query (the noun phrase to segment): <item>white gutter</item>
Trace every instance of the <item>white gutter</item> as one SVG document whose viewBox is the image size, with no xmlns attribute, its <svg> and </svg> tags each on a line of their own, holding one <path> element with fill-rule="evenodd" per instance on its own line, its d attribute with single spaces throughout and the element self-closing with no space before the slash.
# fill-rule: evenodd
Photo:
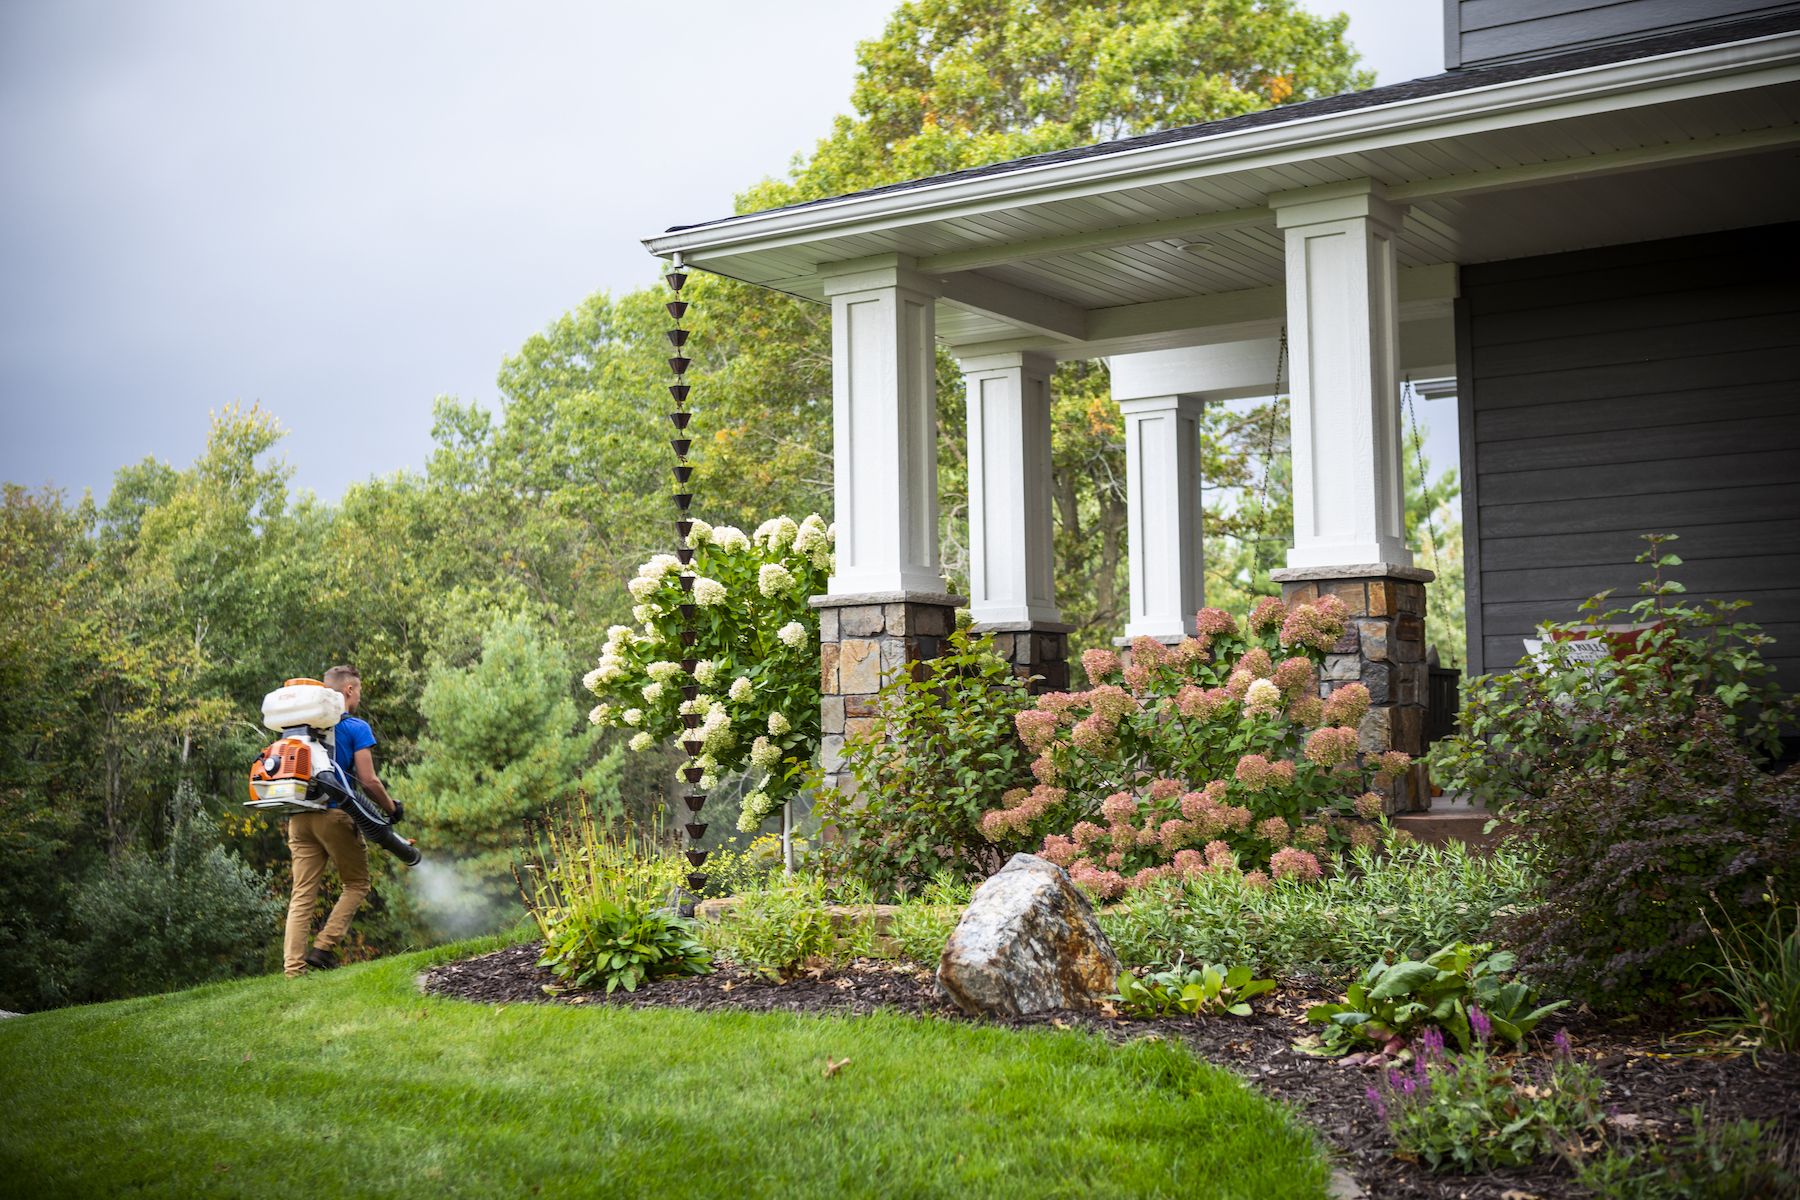
<svg viewBox="0 0 1800 1200">
<path fill-rule="evenodd" d="M 806 206 L 728 218 L 717 223 L 641 239 L 651 254 L 695 257 L 745 254 L 826 239 L 890 231 L 896 226 L 971 216 L 1028 203 L 1041 204 L 1130 187 L 1141 187 L 1378 148 L 1384 144 L 1470 134 L 1523 125 L 1521 114 L 1541 122 L 1720 93 L 1800 81 L 1800 32 L 1717 45 L 1299 119 L 1282 123 L 1024 167 L 998 174 L 921 185 L 892 193 L 856 194 Z"/>
</svg>

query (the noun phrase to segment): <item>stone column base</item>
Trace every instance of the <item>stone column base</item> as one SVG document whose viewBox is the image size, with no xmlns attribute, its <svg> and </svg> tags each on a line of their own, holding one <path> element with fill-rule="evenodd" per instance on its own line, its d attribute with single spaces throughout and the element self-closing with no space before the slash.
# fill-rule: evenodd
<svg viewBox="0 0 1800 1200">
<path fill-rule="evenodd" d="M 939 657 L 942 642 L 955 628 L 955 610 L 967 604 L 966 598 L 947 594 L 906 591 L 810 597 L 810 605 L 819 611 L 821 628 L 821 768 L 830 784 L 846 790 L 851 782 L 842 762 L 846 739 L 867 732 L 874 723 L 879 689 L 919 661 Z"/>
<path fill-rule="evenodd" d="M 1348 627 L 1321 670 L 1321 696 L 1350 682 L 1360 682 L 1370 691 L 1371 707 L 1359 730 L 1364 753 L 1399 750 L 1419 758 L 1426 751 L 1425 720 L 1429 699 L 1424 633 L 1425 585 L 1436 577 L 1430 570 L 1384 563 L 1331 567 L 1291 568 L 1271 571 L 1271 579 L 1281 583 L 1284 604 L 1305 604 L 1328 594 L 1338 596 L 1349 612 Z M 1423 763 L 1416 763 L 1388 789 L 1388 813 L 1420 811 L 1430 808 L 1430 788 Z"/>
<path fill-rule="evenodd" d="M 1015 676 L 1022 680 L 1042 677 L 1029 685 L 1032 695 L 1064 691 L 1069 687 L 1068 654 L 1068 636 L 1076 627 L 1072 625 L 1041 621 L 1020 622 L 975 622 L 970 627 L 972 632 L 992 635 L 997 653 L 1012 665 Z"/>
</svg>

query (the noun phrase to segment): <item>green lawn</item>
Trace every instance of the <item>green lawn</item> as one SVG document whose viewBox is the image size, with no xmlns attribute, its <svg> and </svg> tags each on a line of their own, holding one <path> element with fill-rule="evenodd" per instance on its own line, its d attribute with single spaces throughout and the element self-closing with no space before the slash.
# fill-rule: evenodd
<svg viewBox="0 0 1800 1200">
<path fill-rule="evenodd" d="M 610 1196 L 694 1198 L 861 1196 L 1230 1198 L 1322 1196 L 1327 1168 L 1310 1134 L 1228 1075 L 1157 1041 L 1117 1047 L 1078 1033 L 1020 1033 L 886 1016 L 850 1019 L 531 1006 L 485 1007 L 418 996 L 413 977 L 432 963 L 489 948 L 485 943 L 442 948 L 289 982 L 277 977 L 0 1021 L 0 1196 Z M 826 1057 L 851 1060 L 834 1079 L 823 1076 Z"/>
</svg>

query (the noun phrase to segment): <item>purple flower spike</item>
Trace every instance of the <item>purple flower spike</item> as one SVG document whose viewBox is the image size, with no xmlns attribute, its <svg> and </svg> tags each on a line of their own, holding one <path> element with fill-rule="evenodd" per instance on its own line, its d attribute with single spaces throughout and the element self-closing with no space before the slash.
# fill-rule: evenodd
<svg viewBox="0 0 1800 1200">
<path fill-rule="evenodd" d="M 1479 1006 L 1471 1005 L 1469 1011 L 1469 1021 L 1479 1044 L 1485 1048 L 1492 1033 L 1492 1025 L 1489 1019 Z"/>
<path fill-rule="evenodd" d="M 1554 1039 L 1554 1051 L 1557 1057 L 1564 1059 L 1572 1059 L 1572 1044 L 1566 1029 L 1560 1029 Z"/>
<path fill-rule="evenodd" d="M 1379 1118 L 1385 1120 L 1387 1115 L 1381 1096 L 1373 1086 L 1369 1086 L 1366 1090 L 1367 1097 L 1376 1110 Z"/>
<path fill-rule="evenodd" d="M 1418 1053 L 1421 1059 L 1434 1059 L 1442 1055 L 1445 1047 L 1443 1033 L 1434 1026 L 1428 1026 L 1421 1030 L 1416 1041 Z"/>
</svg>

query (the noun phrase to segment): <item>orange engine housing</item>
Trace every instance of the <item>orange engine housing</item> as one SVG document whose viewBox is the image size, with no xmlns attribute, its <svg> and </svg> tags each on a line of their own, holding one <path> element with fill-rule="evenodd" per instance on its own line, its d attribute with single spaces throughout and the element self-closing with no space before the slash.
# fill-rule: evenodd
<svg viewBox="0 0 1800 1200">
<path fill-rule="evenodd" d="M 251 784 L 287 779 L 293 779 L 305 782 L 312 778 L 311 749 L 298 739 L 288 738 L 276 742 L 265 748 L 251 767 L 249 778 Z M 275 760 L 275 769 L 269 770 L 270 760 Z M 253 798 L 257 795 L 253 786 L 250 790 Z"/>
</svg>

